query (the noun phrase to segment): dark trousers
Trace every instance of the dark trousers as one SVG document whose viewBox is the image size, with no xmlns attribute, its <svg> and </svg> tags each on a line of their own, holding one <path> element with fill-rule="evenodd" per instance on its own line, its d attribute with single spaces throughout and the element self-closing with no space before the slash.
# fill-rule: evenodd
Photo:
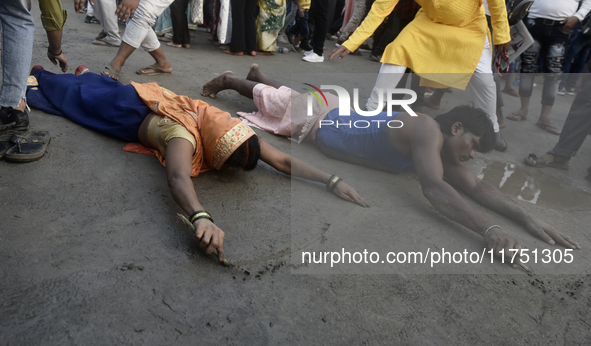
<svg viewBox="0 0 591 346">
<path fill-rule="evenodd" d="M 257 50 L 257 44 L 256 39 L 257 35 L 256 28 L 256 19 L 258 15 L 258 0 L 231 0 L 232 16 L 232 32 L 230 46 L 230 51 L 235 52 L 245 52 L 249 53 Z"/>
<path fill-rule="evenodd" d="M 534 74 L 538 72 L 539 66 L 539 60 L 543 58 L 544 70 L 544 84 L 542 94 L 542 104 L 552 106 L 554 103 L 563 68 L 563 62 L 566 46 L 568 42 L 569 34 L 563 31 L 563 25 L 557 21 L 553 21 L 540 18 L 534 19 L 525 18 L 524 22 L 527 28 L 534 39 L 534 44 L 523 53 L 521 57 L 522 60 L 519 93 L 523 97 L 529 97 L 532 95 Z"/>
<path fill-rule="evenodd" d="M 321 56 L 323 55 L 324 43 L 325 39 L 328 29 L 328 20 L 329 0 L 312 0 L 310 12 L 311 12 L 311 18 L 314 22 L 313 36 L 311 41 L 311 45 L 315 54 Z"/>
<path fill-rule="evenodd" d="M 577 82 L 579 76 L 578 74 L 582 72 L 591 54 L 591 37 L 583 35 L 580 30 L 578 23 L 571 33 L 571 37 L 565 56 L 565 60 L 563 66 L 563 70 L 564 74 L 559 87 L 574 88 Z"/>
<path fill-rule="evenodd" d="M 554 148 L 553 151 L 560 156 L 569 157 L 573 156 L 578 151 L 585 139 L 591 129 L 591 74 L 585 74 L 584 76 L 582 89 L 577 93 L 568 115 L 560 136 L 559 141 Z"/>
<path fill-rule="evenodd" d="M 175 0 L 170 6 L 171 16 L 173 31 L 173 36 L 172 41 L 176 44 L 190 44 L 190 36 L 189 32 L 187 16 L 187 12 L 189 0 Z"/>
</svg>

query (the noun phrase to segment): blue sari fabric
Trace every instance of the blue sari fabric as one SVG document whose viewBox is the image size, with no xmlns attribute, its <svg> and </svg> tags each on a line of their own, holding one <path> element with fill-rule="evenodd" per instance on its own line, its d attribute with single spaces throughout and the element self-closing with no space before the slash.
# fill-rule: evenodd
<svg viewBox="0 0 591 346">
<path fill-rule="evenodd" d="M 391 142 L 388 132 L 387 122 L 394 119 L 398 113 L 392 113 L 394 116 L 388 117 L 386 111 L 371 117 L 364 117 L 353 111 L 350 116 L 339 116 L 339 109 L 335 108 L 323 119 L 341 123 L 354 123 L 358 121 L 378 120 L 382 122 L 380 126 L 373 125 L 366 128 L 356 128 L 352 126 L 321 126 L 316 133 L 315 144 L 319 150 L 328 156 L 339 160 L 388 172 L 396 174 L 414 171 L 414 166 L 412 160 L 402 155 Z"/>
<path fill-rule="evenodd" d="M 145 117 L 150 113 L 150 109 L 139 97 L 134 87 L 130 85 L 124 85 L 111 79 L 110 77 L 88 73 L 78 76 L 71 74 L 63 74 L 57 75 L 44 70 L 38 70 L 33 73 L 40 85 L 36 88 L 29 87 L 27 94 L 28 104 L 34 108 L 53 114 L 65 117 L 78 124 L 109 136 L 128 142 L 139 142 L 138 130 Z"/>
</svg>

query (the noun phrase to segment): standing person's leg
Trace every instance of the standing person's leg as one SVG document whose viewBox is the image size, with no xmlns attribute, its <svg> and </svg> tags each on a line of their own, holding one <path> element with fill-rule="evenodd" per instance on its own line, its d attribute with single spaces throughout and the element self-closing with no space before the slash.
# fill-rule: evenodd
<svg viewBox="0 0 591 346">
<path fill-rule="evenodd" d="M 531 166 L 538 167 L 543 167 L 552 166 L 564 169 L 568 169 L 568 165 L 571 157 L 575 155 L 583 143 L 591 129 L 591 117 L 588 110 L 591 109 L 591 77 L 585 76 L 582 89 L 575 98 L 570 110 L 563 128 L 558 142 L 550 152 L 540 157 L 532 155 L 525 158 L 525 163 Z"/>
<path fill-rule="evenodd" d="M 313 52 L 303 57 L 303 60 L 310 62 L 323 62 L 324 60 L 323 54 L 325 37 L 328 29 L 328 16 L 329 0 L 312 0 L 310 13 L 311 12 L 313 13 L 314 27 L 311 45 L 313 49 Z"/>
<path fill-rule="evenodd" d="M 551 123 L 550 116 L 551 110 L 554 104 L 562 74 L 564 54 L 566 50 L 566 46 L 568 42 L 569 34 L 562 32 L 562 25 L 555 24 L 547 29 L 547 34 L 544 38 L 544 45 L 545 47 L 543 55 L 544 61 L 544 83 L 542 93 L 542 109 L 537 124 L 539 127 L 548 132 L 556 135 L 560 134 L 560 130 Z"/>
<path fill-rule="evenodd" d="M 246 51 L 245 34 L 244 27 L 245 29 L 245 16 L 246 4 L 245 0 L 231 0 L 231 5 L 232 25 L 232 29 L 230 45 L 230 52 L 235 53 L 242 53 Z"/>
<path fill-rule="evenodd" d="M 246 5 L 244 14 L 245 20 L 244 26 L 245 36 L 245 52 L 247 52 L 251 55 L 256 55 L 257 45 L 257 24 L 256 24 L 258 13 L 258 0 L 244 0 Z"/>
<path fill-rule="evenodd" d="M 519 91 L 521 106 L 518 111 L 506 117 L 508 119 L 516 121 L 526 120 L 528 115 L 530 98 L 533 92 L 533 87 L 535 74 L 538 73 L 539 63 L 539 58 L 542 47 L 541 41 L 538 37 L 539 25 L 538 27 L 533 19 L 525 18 L 524 22 L 530 33 L 534 39 L 533 45 L 526 50 L 521 56 L 521 61 Z"/>
<path fill-rule="evenodd" d="M 172 42 L 166 44 L 172 47 L 179 48 L 183 47 L 188 48 L 190 47 L 190 35 L 188 27 L 187 12 L 186 14 L 189 3 L 189 0 L 174 0 L 170 6 L 172 23 L 173 27 L 173 35 Z"/>
<path fill-rule="evenodd" d="M 284 25 L 280 31 L 278 36 L 284 35 L 286 34 L 286 30 L 295 19 L 298 12 L 298 8 L 297 5 L 296 0 L 287 0 L 286 7 L 286 16 L 284 21 Z"/>
<path fill-rule="evenodd" d="M 566 83 L 566 93 L 570 95 L 574 95 L 576 85 L 579 79 L 581 73 L 582 73 L 591 53 L 591 38 L 587 38 L 585 42 L 584 40 L 579 47 L 579 49 L 571 66 Z"/>
<path fill-rule="evenodd" d="M 500 151 L 504 151 L 508 148 L 506 143 L 499 133 L 499 125 L 496 112 L 497 102 L 497 86 L 494 80 L 492 71 L 491 48 L 488 38 L 486 38 L 482 55 L 474 73 L 470 80 L 468 86 L 472 91 L 474 99 L 474 107 L 484 110 L 493 124 L 495 133 L 495 142 L 494 149 Z"/>
<path fill-rule="evenodd" d="M 361 21 L 365 14 L 366 6 L 366 0 L 355 0 L 355 9 L 353 15 L 345 27 L 340 36 L 338 42 L 342 42 L 346 41 L 353 32 L 361 22 Z"/>
<path fill-rule="evenodd" d="M 561 156 L 570 157 L 575 155 L 580 148 L 586 137 L 591 129 L 591 77 L 586 75 L 581 90 L 575 98 L 568 115 L 560 136 L 559 141 L 554 148 L 553 152 Z"/>
<path fill-rule="evenodd" d="M 120 46 L 121 42 L 121 36 L 119 31 L 118 20 L 115 12 L 117 7 L 116 0 L 95 0 L 95 9 L 96 15 L 99 19 L 104 32 L 107 36 L 99 40 L 100 39 L 95 40 L 93 44 L 116 46 Z"/>
<path fill-rule="evenodd" d="M 30 12 L 31 6 L 31 1 L 15 0 L 1 0 L 0 5 L 0 24 L 2 28 L 2 66 L 3 74 L 2 85 L 0 89 L 0 105 L 2 109 L 0 113 L 0 126 L 5 127 L 10 124 L 16 130 L 24 130 L 28 127 L 29 121 L 26 111 L 25 95 L 32 54 L 34 31 L 35 27 L 33 18 Z"/>
<path fill-rule="evenodd" d="M 378 109 L 382 109 L 384 107 L 386 91 L 388 89 L 395 89 L 406 71 L 406 67 L 392 64 L 382 63 L 374 88 L 372 90 L 370 97 L 367 101 L 366 106 L 366 110 L 371 111 Z"/>
<path fill-rule="evenodd" d="M 133 52 L 133 51 L 141 46 L 152 55 L 156 62 L 155 64 L 149 67 L 138 70 L 138 74 L 143 74 L 150 75 L 164 73 L 169 73 L 173 70 L 163 53 L 156 35 L 152 28 L 155 23 L 157 18 L 170 4 L 174 0 L 141 0 L 131 20 L 127 25 L 126 29 L 122 38 L 122 43 L 116 56 L 111 62 L 103 74 L 111 76 L 113 79 L 118 80 L 118 74 L 127 59 Z"/>
</svg>

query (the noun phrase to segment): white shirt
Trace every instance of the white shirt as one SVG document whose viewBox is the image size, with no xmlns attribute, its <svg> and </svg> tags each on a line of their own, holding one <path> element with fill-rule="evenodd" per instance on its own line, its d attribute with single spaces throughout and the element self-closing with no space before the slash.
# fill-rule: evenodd
<svg viewBox="0 0 591 346">
<path fill-rule="evenodd" d="M 559 21 L 561 21 L 571 16 L 576 16 L 581 22 L 591 9 L 591 0 L 535 0 L 529 11 L 528 18 L 534 19 L 535 18 L 544 18 Z M 582 3 L 581 8 L 577 10 L 580 1 Z"/>
</svg>

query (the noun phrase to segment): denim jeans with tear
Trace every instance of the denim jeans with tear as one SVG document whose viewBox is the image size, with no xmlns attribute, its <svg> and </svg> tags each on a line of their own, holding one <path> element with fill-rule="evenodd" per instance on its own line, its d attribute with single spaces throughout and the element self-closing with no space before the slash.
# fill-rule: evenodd
<svg viewBox="0 0 591 346">
<path fill-rule="evenodd" d="M 0 89 L 0 106 L 16 108 L 25 95 L 32 55 L 34 32 L 35 27 L 33 18 L 30 12 L 31 6 L 31 0 L 0 0 L 0 24 L 2 28 L 2 68 L 3 74 L 2 85 Z"/>
</svg>

